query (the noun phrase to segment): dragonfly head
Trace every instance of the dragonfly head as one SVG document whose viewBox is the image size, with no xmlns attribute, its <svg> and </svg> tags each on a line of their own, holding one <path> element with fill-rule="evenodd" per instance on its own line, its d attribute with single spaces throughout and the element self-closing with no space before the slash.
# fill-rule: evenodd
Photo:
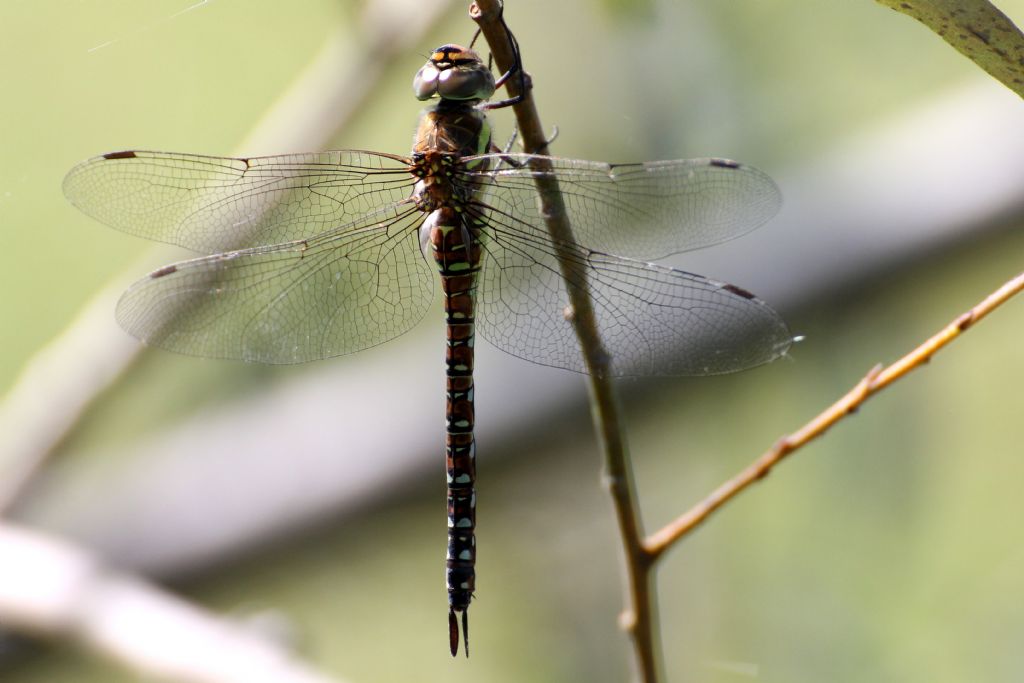
<svg viewBox="0 0 1024 683">
<path fill-rule="evenodd" d="M 418 99 L 426 100 L 438 95 L 443 100 L 468 101 L 487 100 L 495 92 L 495 80 L 490 70 L 475 51 L 455 44 L 446 44 L 434 50 L 426 64 L 417 72 L 413 82 L 414 91 Z"/>
</svg>

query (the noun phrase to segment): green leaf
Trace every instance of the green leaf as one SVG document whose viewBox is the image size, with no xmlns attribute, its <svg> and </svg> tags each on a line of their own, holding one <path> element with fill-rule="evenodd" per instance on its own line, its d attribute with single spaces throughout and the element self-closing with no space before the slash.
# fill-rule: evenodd
<svg viewBox="0 0 1024 683">
<path fill-rule="evenodd" d="M 877 0 L 882 4 L 916 19 L 930 28 L 956 49 L 1020 96 L 1024 98 L 1024 36 L 1014 23 L 992 4 L 984 0 Z"/>
</svg>

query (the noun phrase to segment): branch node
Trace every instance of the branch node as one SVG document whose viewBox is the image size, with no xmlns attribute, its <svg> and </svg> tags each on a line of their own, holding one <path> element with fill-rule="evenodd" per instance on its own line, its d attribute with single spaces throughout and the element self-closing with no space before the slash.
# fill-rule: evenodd
<svg viewBox="0 0 1024 683">
<path fill-rule="evenodd" d="M 625 609 L 619 614 L 618 621 L 619 628 L 626 633 L 634 633 L 637 624 L 636 613 L 630 609 Z"/>
<path fill-rule="evenodd" d="M 860 406 L 872 393 L 878 389 L 877 382 L 878 378 L 882 373 L 885 367 L 880 363 L 876 363 L 865 375 L 853 390 L 849 394 L 850 402 L 845 410 L 845 414 L 851 415 L 857 412 Z"/>
<path fill-rule="evenodd" d="M 875 381 L 879 376 L 882 372 L 884 368 L 881 363 L 877 363 L 876 365 L 871 368 L 865 376 L 864 380 L 866 384 L 873 385 Z"/>
<path fill-rule="evenodd" d="M 792 450 L 793 446 L 793 442 L 792 435 L 788 434 L 778 438 L 769 451 L 780 455 L 784 455 Z"/>
</svg>

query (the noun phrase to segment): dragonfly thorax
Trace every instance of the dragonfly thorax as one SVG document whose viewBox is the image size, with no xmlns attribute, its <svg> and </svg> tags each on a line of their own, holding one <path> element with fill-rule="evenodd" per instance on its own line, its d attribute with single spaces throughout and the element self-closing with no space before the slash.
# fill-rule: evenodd
<svg viewBox="0 0 1024 683">
<path fill-rule="evenodd" d="M 428 61 L 415 75 L 413 85 L 414 91 L 418 99 L 425 100 L 438 96 L 443 99 L 464 102 L 474 102 L 488 99 L 495 92 L 495 80 L 490 70 L 475 51 L 455 44 L 446 44 L 436 49 Z"/>
<path fill-rule="evenodd" d="M 421 179 L 416 183 L 412 197 L 417 208 L 427 214 L 441 207 L 458 207 L 468 199 L 471 192 L 470 188 L 454 181 L 454 176 L 459 162 L 457 155 L 436 151 L 415 154 L 413 159 L 414 163 L 412 173 Z"/>
<path fill-rule="evenodd" d="M 491 139 L 491 129 L 483 111 L 465 103 L 442 100 L 423 113 L 416 134 L 413 153 L 420 153 L 434 151 L 462 156 L 484 154 L 490 151 Z"/>
</svg>

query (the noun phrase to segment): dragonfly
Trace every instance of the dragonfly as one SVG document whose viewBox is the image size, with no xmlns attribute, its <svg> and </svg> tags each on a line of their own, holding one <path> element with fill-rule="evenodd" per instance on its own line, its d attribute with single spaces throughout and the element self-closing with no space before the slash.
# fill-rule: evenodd
<svg viewBox="0 0 1024 683">
<path fill-rule="evenodd" d="M 498 348 L 527 361 L 583 373 L 587 370 L 567 307 L 573 293 L 592 300 L 597 327 L 608 357 L 608 375 L 710 375 L 747 369 L 780 357 L 793 339 L 780 315 L 744 288 L 650 261 L 735 238 L 767 222 L 780 207 L 780 193 L 770 177 L 751 166 L 716 158 L 617 164 L 549 157 L 538 171 L 536 156 L 495 146 L 486 111 L 515 101 L 488 102 L 510 73 L 497 78 L 473 49 L 449 43 L 435 49 L 413 80 L 416 98 L 427 102 L 409 156 L 351 149 L 244 159 L 140 150 L 107 153 L 76 165 L 62 186 L 68 199 L 86 214 L 126 233 L 184 247 L 204 255 L 157 269 L 129 287 L 115 309 L 120 325 L 148 345 L 192 356 L 280 364 L 300 363 L 358 352 L 404 334 L 424 318 L 439 281 L 445 319 L 448 627 L 451 655 L 456 655 L 461 635 L 468 656 L 468 611 L 476 584 L 476 446 L 474 436 L 474 342 L 476 332 Z M 549 235 L 535 185 L 537 178 L 557 179 L 573 232 L 571 240 Z"/>
</svg>

